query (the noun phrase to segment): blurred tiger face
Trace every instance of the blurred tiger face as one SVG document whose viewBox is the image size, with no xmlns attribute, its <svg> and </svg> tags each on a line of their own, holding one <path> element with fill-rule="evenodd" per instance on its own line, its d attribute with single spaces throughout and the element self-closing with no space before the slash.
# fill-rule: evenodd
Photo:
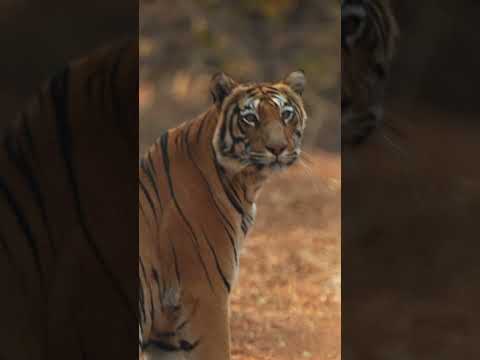
<svg viewBox="0 0 480 360">
<path fill-rule="evenodd" d="M 301 97 L 305 84 L 305 76 L 300 70 L 291 74 L 284 81 L 274 84 L 267 83 L 261 84 L 238 84 L 224 74 L 217 74 L 212 81 L 212 93 L 219 110 L 219 118 L 213 143 L 217 159 L 222 166 L 236 173 L 247 167 L 251 166 L 259 170 L 278 170 L 286 168 L 294 163 L 300 157 L 302 140 L 307 118 Z"/>
<path fill-rule="evenodd" d="M 342 0 L 341 6 L 342 28 L 341 40 L 342 48 L 341 60 L 342 82 L 341 116 L 342 120 L 342 142 L 349 144 L 362 143 L 381 121 L 383 113 L 382 102 L 389 71 L 389 67 L 394 48 L 394 43 L 397 33 L 396 23 L 391 13 L 388 1 L 376 0 Z"/>
</svg>

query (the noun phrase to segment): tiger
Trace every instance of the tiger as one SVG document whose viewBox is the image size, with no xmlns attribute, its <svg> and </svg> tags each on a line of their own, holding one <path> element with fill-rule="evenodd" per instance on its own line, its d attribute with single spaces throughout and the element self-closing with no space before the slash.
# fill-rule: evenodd
<svg viewBox="0 0 480 360">
<path fill-rule="evenodd" d="M 166 359 L 168 349 L 178 353 L 174 359 L 219 360 L 230 360 L 229 296 L 236 283 L 242 246 L 253 225 L 256 214 L 256 199 L 264 184 L 274 173 L 287 169 L 299 159 L 307 116 L 302 97 L 306 82 L 305 73 L 298 69 L 277 83 L 239 83 L 223 72 L 217 73 L 211 79 L 210 90 L 213 100 L 211 106 L 201 115 L 165 132 L 143 155 L 139 164 L 139 270 L 140 282 L 139 311 L 140 315 L 139 332 L 140 356 L 150 359 Z"/>
<path fill-rule="evenodd" d="M 138 135 L 138 39 L 113 43 L 69 64 L 41 88 L 16 119 L 12 119 L 0 136 L 0 282 L 2 289 L 0 312 L 0 359 L 121 359 L 137 357 L 136 332 L 138 322 L 136 300 L 138 292 L 137 263 L 138 239 L 137 201 Z"/>
<path fill-rule="evenodd" d="M 352 145 L 362 143 L 382 121 L 383 113 L 383 99 L 398 35 L 398 27 L 388 0 L 341 0 L 341 9 L 341 118 L 342 144 Z"/>
</svg>

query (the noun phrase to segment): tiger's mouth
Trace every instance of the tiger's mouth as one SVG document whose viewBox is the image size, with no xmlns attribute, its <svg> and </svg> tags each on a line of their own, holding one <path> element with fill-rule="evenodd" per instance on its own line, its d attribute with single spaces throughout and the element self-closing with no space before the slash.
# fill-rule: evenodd
<svg viewBox="0 0 480 360">
<path fill-rule="evenodd" d="M 295 163 L 298 159 L 301 151 L 297 150 L 292 152 L 278 156 L 267 154 L 250 154 L 248 161 L 258 169 L 260 170 L 265 169 L 269 169 L 275 171 L 283 170 L 289 167 Z"/>
</svg>

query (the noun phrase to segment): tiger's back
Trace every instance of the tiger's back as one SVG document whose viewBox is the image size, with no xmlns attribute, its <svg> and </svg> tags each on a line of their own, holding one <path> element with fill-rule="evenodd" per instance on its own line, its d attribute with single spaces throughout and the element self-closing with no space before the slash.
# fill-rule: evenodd
<svg viewBox="0 0 480 360">
<path fill-rule="evenodd" d="M 140 309 L 155 308 L 157 316 L 146 315 L 144 321 L 144 336 L 167 349 L 169 344 L 186 351 L 200 339 L 183 329 L 185 322 L 206 322 L 197 312 L 198 299 L 202 299 L 202 307 L 211 307 L 213 311 L 228 311 L 223 300 L 230 293 L 236 274 L 238 262 L 237 243 L 241 230 L 236 226 L 239 215 L 228 205 L 228 200 L 220 190 L 222 185 L 217 169 L 204 149 L 209 149 L 216 122 L 215 111 L 210 111 L 203 120 L 205 124 L 197 120 L 170 131 L 157 141 L 141 161 L 139 177 L 140 219 L 140 281 L 152 287 L 151 292 L 159 297 L 152 300 L 145 298 Z M 222 325 L 221 334 L 209 334 L 221 340 L 230 330 Z M 162 335 L 177 330 L 181 330 L 174 337 Z M 227 344 L 218 344 L 219 349 L 227 348 Z M 178 153 L 177 147 L 186 150 Z M 162 304 L 161 309 L 154 304 Z"/>
</svg>

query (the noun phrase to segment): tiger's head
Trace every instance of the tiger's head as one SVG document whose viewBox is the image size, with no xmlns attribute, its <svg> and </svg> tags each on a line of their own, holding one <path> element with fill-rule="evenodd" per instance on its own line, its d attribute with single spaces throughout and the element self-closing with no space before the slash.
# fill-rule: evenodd
<svg viewBox="0 0 480 360">
<path fill-rule="evenodd" d="M 349 144 L 360 143 L 374 130 L 382 119 L 383 111 L 382 102 L 397 34 L 397 26 L 390 8 L 389 0 L 341 0 L 341 24 L 342 28 L 341 39 L 342 52 L 341 57 L 341 69 L 342 73 L 341 100 L 342 142 Z"/>
<path fill-rule="evenodd" d="M 301 145 L 307 118 L 302 99 L 302 95 L 306 81 L 303 71 L 296 71 L 287 76 L 284 80 L 277 83 L 243 84 L 238 83 L 224 73 L 215 74 L 211 82 L 211 91 L 218 114 L 218 119 L 213 140 L 213 145 L 216 157 L 220 165 L 233 173 L 237 173 L 248 167 L 258 171 L 267 172 L 286 168 L 292 164 L 300 157 Z"/>
</svg>

